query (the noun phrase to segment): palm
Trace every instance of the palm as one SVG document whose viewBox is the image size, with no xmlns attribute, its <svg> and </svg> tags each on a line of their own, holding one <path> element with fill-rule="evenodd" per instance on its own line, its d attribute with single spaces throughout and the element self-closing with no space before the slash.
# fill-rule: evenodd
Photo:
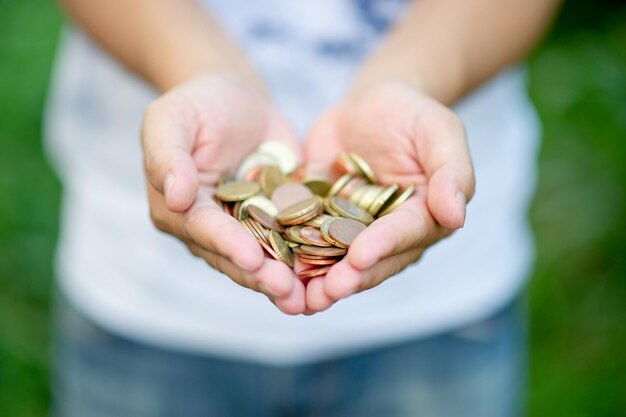
<svg viewBox="0 0 626 417">
<path fill-rule="evenodd" d="M 306 147 L 307 160 L 329 166 L 340 151 L 356 152 L 369 163 L 379 182 L 386 184 L 417 185 L 417 194 L 394 212 L 376 221 L 356 239 L 344 260 L 333 267 L 324 279 L 313 279 L 307 288 L 307 307 L 313 311 L 322 311 L 339 299 L 377 285 L 419 258 L 427 247 L 463 224 L 465 213 L 465 201 L 473 192 L 473 175 L 462 125 L 454 114 L 439 103 L 403 85 L 388 85 L 373 90 L 363 97 L 347 102 L 325 114 L 311 132 Z"/>
</svg>

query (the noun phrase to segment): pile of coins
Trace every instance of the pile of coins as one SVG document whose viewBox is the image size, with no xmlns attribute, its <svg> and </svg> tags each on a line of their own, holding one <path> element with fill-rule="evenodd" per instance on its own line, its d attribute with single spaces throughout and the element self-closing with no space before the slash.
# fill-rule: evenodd
<svg viewBox="0 0 626 417">
<path fill-rule="evenodd" d="M 334 264 L 341 260 L 356 237 L 375 219 L 390 213 L 411 196 L 415 190 L 415 186 L 411 185 L 403 189 L 397 184 L 386 186 L 378 184 L 374 173 L 365 160 L 353 153 L 342 153 L 337 156 L 331 175 L 339 179 L 333 182 L 324 175 L 309 175 L 305 165 L 298 166 L 297 157 L 289 147 L 282 142 L 270 141 L 264 143 L 254 152 L 244 159 L 234 177 L 229 174 L 223 175 L 215 194 L 215 200 L 227 214 L 232 215 L 252 234 L 269 255 L 294 268 L 295 258 L 306 267 L 297 276 L 306 283 L 313 277 L 324 275 Z"/>
</svg>

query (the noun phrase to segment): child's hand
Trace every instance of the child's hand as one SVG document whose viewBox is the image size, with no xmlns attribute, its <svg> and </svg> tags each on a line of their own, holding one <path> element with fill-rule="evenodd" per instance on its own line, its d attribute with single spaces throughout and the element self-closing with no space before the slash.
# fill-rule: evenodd
<svg viewBox="0 0 626 417">
<path fill-rule="evenodd" d="M 257 241 L 232 217 L 224 213 L 212 199 L 220 175 L 225 172 L 233 172 L 241 160 L 262 142 L 269 139 L 286 140 L 297 152 L 298 146 L 293 133 L 287 124 L 261 95 L 234 78 L 229 77 L 207 76 L 194 79 L 170 91 L 151 104 L 145 112 L 142 135 L 151 217 L 157 228 L 182 240 L 193 253 L 241 285 L 263 293 L 285 313 L 296 314 L 303 312 L 305 307 L 304 286 L 288 266 L 265 256 Z"/>
<path fill-rule="evenodd" d="M 323 116 L 312 130 L 306 145 L 306 161 L 321 161 L 329 165 L 340 151 L 352 151 L 363 157 L 370 165 L 381 183 L 417 184 L 416 194 L 393 212 L 377 220 L 358 236 L 344 259 L 332 267 L 325 277 L 314 278 L 307 286 L 306 303 L 309 312 L 325 310 L 338 300 L 358 292 L 374 287 L 419 259 L 428 247 L 464 225 L 466 204 L 474 193 L 474 175 L 462 122 L 451 110 L 404 84 L 382 84 L 347 101 Z"/>
</svg>

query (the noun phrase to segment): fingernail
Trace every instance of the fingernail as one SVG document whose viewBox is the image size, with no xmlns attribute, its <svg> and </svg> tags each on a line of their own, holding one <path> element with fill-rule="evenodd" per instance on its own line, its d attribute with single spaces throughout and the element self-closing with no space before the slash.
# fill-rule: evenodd
<svg viewBox="0 0 626 417">
<path fill-rule="evenodd" d="M 460 227 L 463 228 L 465 222 L 466 214 L 466 200 L 465 195 L 461 192 L 457 192 L 456 197 L 457 202 L 462 216 L 462 222 Z"/>
<path fill-rule="evenodd" d="M 164 194 L 167 198 L 167 196 L 175 181 L 175 175 L 171 172 L 166 174 L 164 181 Z"/>
</svg>

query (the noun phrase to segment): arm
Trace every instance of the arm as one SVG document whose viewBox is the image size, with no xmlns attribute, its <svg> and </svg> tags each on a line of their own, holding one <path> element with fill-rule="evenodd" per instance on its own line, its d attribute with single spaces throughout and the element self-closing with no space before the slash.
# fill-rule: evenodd
<svg viewBox="0 0 626 417">
<path fill-rule="evenodd" d="M 356 238 L 344 259 L 332 267 L 324 279 L 314 278 L 307 286 L 307 306 L 312 311 L 325 310 L 338 300 L 374 287 L 418 260 L 429 247 L 464 225 L 467 202 L 473 197 L 475 186 L 474 172 L 463 125 L 459 117 L 446 107 L 506 66 L 523 57 L 542 34 L 556 9 L 559 0 L 418 0 L 409 6 L 407 13 L 364 64 L 345 100 L 323 116 L 311 131 L 306 151 L 308 159 L 331 162 L 338 151 L 353 151 L 365 158 L 383 183 L 417 184 L 417 193 L 392 213 L 377 220 Z"/>
<path fill-rule="evenodd" d="M 73 20 L 85 29 L 96 41 L 121 62 L 160 90 L 165 91 L 185 81 L 201 74 L 210 73 L 223 73 L 236 74 L 260 90 L 262 85 L 254 70 L 238 45 L 223 32 L 219 25 L 201 4 L 193 0 L 59 0 L 63 8 L 69 13 Z"/>
<path fill-rule="evenodd" d="M 475 87 L 488 79 L 502 68 L 523 58 L 543 34 L 555 13 L 560 0 L 535 0 L 517 1 L 495 0 L 421 0 L 413 2 L 403 20 L 390 32 L 381 46 L 366 62 L 355 82 L 355 91 L 363 90 L 377 83 L 388 81 L 400 81 L 406 83 L 445 104 L 451 104 Z"/>
<path fill-rule="evenodd" d="M 240 285 L 263 293 L 284 312 L 294 314 L 304 311 L 304 286 L 286 265 L 267 258 L 256 240 L 232 217 L 225 214 L 212 198 L 221 173 L 235 170 L 242 158 L 264 141 L 274 138 L 285 141 L 296 150 L 297 145 L 293 131 L 268 101 L 261 82 L 243 53 L 198 2 L 193 0 L 63 0 L 62 4 L 76 22 L 123 64 L 165 93 L 146 108 L 142 129 L 142 141 L 151 219 L 157 228 L 178 238 L 196 255 Z"/>
</svg>

